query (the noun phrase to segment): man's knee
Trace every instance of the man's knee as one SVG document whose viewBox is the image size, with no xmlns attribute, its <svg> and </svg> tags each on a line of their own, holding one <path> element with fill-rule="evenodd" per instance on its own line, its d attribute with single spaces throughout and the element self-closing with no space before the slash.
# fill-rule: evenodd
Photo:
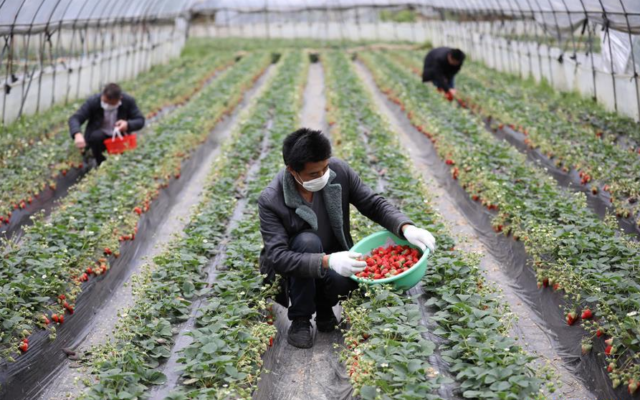
<svg viewBox="0 0 640 400">
<path fill-rule="evenodd" d="M 305 253 L 322 253 L 323 249 L 321 240 L 318 235 L 312 232 L 302 232 L 295 236 L 292 240 L 290 246 L 291 250 L 296 252 Z"/>
<path fill-rule="evenodd" d="M 324 278 L 324 282 L 326 293 L 329 297 L 337 299 L 341 297 L 349 295 L 352 291 L 356 289 L 358 285 L 357 282 L 352 279 L 338 274 L 334 271 L 330 270 Z"/>
</svg>

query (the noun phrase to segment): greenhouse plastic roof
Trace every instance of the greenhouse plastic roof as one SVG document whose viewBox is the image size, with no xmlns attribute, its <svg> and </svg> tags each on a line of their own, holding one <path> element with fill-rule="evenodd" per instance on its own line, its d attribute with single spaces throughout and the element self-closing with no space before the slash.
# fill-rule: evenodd
<svg viewBox="0 0 640 400">
<path fill-rule="evenodd" d="M 61 24 L 91 24 L 154 19 L 173 18 L 185 10 L 189 5 L 191 1 L 183 0 L 0 0 L 0 31 L 27 32 L 34 32 L 49 27 L 55 27 Z"/>
<path fill-rule="evenodd" d="M 472 12 L 493 13 L 504 15 L 533 17 L 539 22 L 551 28 L 562 29 L 576 29 L 586 20 L 621 31 L 640 34 L 640 0 L 431 0 L 413 1 L 371 0 L 157 0 L 0 0 L 0 32 L 32 32 L 60 24 L 91 24 L 112 22 L 173 18 L 188 10 L 196 12 L 214 11 L 218 9 L 235 10 L 242 12 L 287 11 L 309 9 L 341 9 L 360 6 L 371 6 L 375 7 L 407 5 Z"/>
</svg>

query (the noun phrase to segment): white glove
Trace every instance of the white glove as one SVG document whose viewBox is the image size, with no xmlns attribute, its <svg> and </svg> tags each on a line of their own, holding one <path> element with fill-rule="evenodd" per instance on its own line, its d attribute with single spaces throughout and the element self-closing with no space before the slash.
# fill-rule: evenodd
<svg viewBox="0 0 640 400">
<path fill-rule="evenodd" d="M 407 225 L 403 232 L 405 237 L 411 244 L 420 248 L 424 252 L 426 248 L 429 248 L 432 253 L 435 249 L 435 239 L 433 235 L 428 231 L 424 229 L 418 228 L 412 225 Z"/>
<path fill-rule="evenodd" d="M 331 254 L 328 261 L 329 267 L 339 274 L 345 277 L 349 277 L 354 274 L 362 271 L 367 265 L 365 261 L 359 261 L 355 259 L 362 257 L 362 254 L 349 251 L 344 251 Z"/>
</svg>

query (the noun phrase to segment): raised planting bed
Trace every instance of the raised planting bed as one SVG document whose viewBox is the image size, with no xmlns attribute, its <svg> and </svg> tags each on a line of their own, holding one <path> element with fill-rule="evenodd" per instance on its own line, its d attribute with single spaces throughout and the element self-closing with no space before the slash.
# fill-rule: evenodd
<svg viewBox="0 0 640 400">
<path fill-rule="evenodd" d="M 427 304 L 435 310 L 431 318 L 437 327 L 432 333 L 445 339 L 437 342 L 428 337 L 425 326 L 421 324 L 422 312 L 412 299 L 383 287 L 371 287 L 361 296 L 355 296 L 343 306 L 351 327 L 344 336 L 347 347 L 343 352 L 354 386 L 363 398 L 377 398 L 380 394 L 392 398 L 455 398 L 458 393 L 467 398 L 536 398 L 547 377 L 544 371 L 535 371 L 531 364 L 532 357 L 524 352 L 507 333 L 510 322 L 505 304 L 501 302 L 493 288 L 485 282 L 473 257 L 456 250 L 455 243 L 428 204 L 428 187 L 412 173 L 412 164 L 393 132 L 375 110 L 375 106 L 356 75 L 346 55 L 335 53 L 325 57 L 328 78 L 331 132 L 341 156 L 349 161 L 369 185 L 377 187 L 419 226 L 429 229 L 437 236 L 438 248 L 430 258 L 427 274 L 423 280 L 423 290 L 431 297 Z M 354 219 L 355 236 L 362 237 L 380 228 L 358 214 Z M 430 361 L 435 351 L 445 362 L 437 368 Z M 454 379 L 443 377 L 452 372 Z"/>
<path fill-rule="evenodd" d="M 467 110 L 453 107 L 431 87 L 423 84 L 405 68 L 388 56 L 368 53 L 363 59 L 372 72 L 380 89 L 402 108 L 416 128 L 429 137 L 437 152 L 450 169 L 451 175 L 467 192 L 469 196 L 494 214 L 492 221 L 496 233 L 510 236 L 517 241 L 522 241 L 537 276 L 539 288 L 527 287 L 528 292 L 537 293 L 541 303 L 540 317 L 555 335 L 568 360 L 580 363 L 574 368 L 598 396 L 625 398 L 626 386 L 637 378 L 640 368 L 635 360 L 638 349 L 636 332 L 639 326 L 637 290 L 638 262 L 637 242 L 619 232 L 616 223 L 609 220 L 603 222 L 587 208 L 584 195 L 569 193 L 557 187 L 544 171 L 528 163 L 523 155 L 507 144 L 494 138 L 477 118 Z M 610 381 L 604 373 L 611 363 Z M 573 318 L 575 312 L 578 317 L 588 308 L 585 318 Z M 610 349 L 604 339 L 614 338 Z"/>
</svg>

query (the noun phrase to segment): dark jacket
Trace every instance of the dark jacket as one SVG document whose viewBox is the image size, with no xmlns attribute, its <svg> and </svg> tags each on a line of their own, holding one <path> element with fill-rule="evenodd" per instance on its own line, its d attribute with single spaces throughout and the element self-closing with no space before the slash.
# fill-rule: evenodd
<svg viewBox="0 0 640 400">
<path fill-rule="evenodd" d="M 101 106 L 101 95 L 97 94 L 88 98 L 78 111 L 71 116 L 68 122 L 70 133 L 73 139 L 74 134 L 81 131 L 81 127 L 84 122 L 88 120 L 85 132 L 85 137 L 88 137 L 90 133 L 101 129 L 104 116 L 104 111 Z M 117 111 L 117 120 L 126 120 L 128 124 L 128 133 L 134 132 L 143 128 L 145 124 L 145 118 L 139 109 L 134 98 L 126 93 L 123 93 L 120 106 Z"/>
<path fill-rule="evenodd" d="M 462 62 L 457 66 L 453 66 L 448 62 L 448 58 L 447 56 L 452 49 L 448 47 L 439 47 L 431 50 L 425 57 L 422 78 L 422 82 L 433 82 L 437 87 L 448 91 L 451 87 L 452 78 L 457 74 L 462 66 Z"/>
<path fill-rule="evenodd" d="M 301 253 L 290 251 L 289 246 L 290 240 L 302 231 L 317 230 L 318 225 L 315 213 L 305 204 L 296 188 L 295 182 L 290 173 L 282 170 L 263 191 L 258 200 L 261 232 L 264 244 L 260 259 L 260 272 L 267 275 L 267 281 L 273 280 L 276 273 L 285 276 L 312 278 L 322 278 L 326 272 L 322 267 L 322 254 Z M 329 164 L 331 172 L 329 182 L 325 188 L 316 194 L 323 196 L 329 220 L 335 235 L 343 250 L 348 250 L 354 245 L 350 233 L 349 204 L 353 204 L 362 214 L 402 238 L 401 226 L 412 223 L 407 217 L 385 199 L 363 183 L 357 173 L 350 168 L 347 163 L 339 159 L 331 158 Z"/>
</svg>

